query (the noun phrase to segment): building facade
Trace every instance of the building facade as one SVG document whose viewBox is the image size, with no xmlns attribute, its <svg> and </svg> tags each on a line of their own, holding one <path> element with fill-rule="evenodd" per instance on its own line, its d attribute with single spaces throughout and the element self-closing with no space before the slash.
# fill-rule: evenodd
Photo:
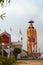
<svg viewBox="0 0 43 65">
<path fill-rule="evenodd" d="M 6 32 L 4 32 L 0 34 L 3 38 L 3 43 L 6 43 L 4 44 L 9 43 L 11 42 L 11 35 L 5 31 Z"/>
</svg>

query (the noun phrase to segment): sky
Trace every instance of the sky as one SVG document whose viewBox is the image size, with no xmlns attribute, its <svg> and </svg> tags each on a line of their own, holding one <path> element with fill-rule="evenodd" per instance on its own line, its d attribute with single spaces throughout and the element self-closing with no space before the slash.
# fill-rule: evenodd
<svg viewBox="0 0 43 65">
<path fill-rule="evenodd" d="M 26 36 L 26 31 L 29 25 L 28 21 L 33 20 L 34 22 L 34 24 L 33 24 L 37 31 L 37 38 L 38 50 L 38 52 L 40 47 L 40 52 L 43 52 L 43 0 L 11 0 L 11 2 L 9 6 L 7 5 L 8 6 L 1 8 L 0 6 L 0 15 L 2 12 L 6 12 L 6 18 L 5 16 L 4 20 L 1 20 L 0 18 L 0 29 L 1 29 L 0 33 L 4 32 L 6 29 L 6 33 L 7 32 L 11 34 L 11 40 L 14 41 L 18 41 L 20 38 L 19 29 L 23 30 L 22 31 L 23 43 L 22 42 L 23 46 L 23 49 L 27 50 L 27 45 L 26 47 L 27 43 Z M 10 28 L 12 28 L 12 31 L 10 31 Z"/>
</svg>

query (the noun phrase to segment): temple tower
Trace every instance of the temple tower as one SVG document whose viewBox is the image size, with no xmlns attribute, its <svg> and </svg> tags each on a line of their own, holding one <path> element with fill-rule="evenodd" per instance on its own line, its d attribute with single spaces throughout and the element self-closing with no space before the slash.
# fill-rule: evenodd
<svg viewBox="0 0 43 65">
<path fill-rule="evenodd" d="M 29 21 L 28 23 L 30 24 L 27 30 L 27 50 L 29 56 L 31 53 L 37 53 L 37 35 L 36 30 L 33 26 L 34 21 Z"/>
</svg>

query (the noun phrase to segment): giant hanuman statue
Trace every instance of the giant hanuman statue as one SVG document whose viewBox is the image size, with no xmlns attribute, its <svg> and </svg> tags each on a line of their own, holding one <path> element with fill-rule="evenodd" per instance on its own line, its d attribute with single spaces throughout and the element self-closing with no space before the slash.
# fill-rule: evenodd
<svg viewBox="0 0 43 65">
<path fill-rule="evenodd" d="M 33 26 L 34 21 L 29 21 L 30 24 L 27 30 L 27 51 L 29 56 L 31 53 L 37 53 L 37 35 L 36 30 Z"/>
</svg>

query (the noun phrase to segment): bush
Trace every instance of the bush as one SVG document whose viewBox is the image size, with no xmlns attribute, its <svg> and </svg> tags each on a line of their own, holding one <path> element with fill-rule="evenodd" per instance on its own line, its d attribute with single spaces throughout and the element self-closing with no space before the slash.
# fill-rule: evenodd
<svg viewBox="0 0 43 65">
<path fill-rule="evenodd" d="M 0 62 L 0 65 L 2 65 L 2 62 Z"/>
<path fill-rule="evenodd" d="M 18 55 L 20 52 L 21 54 L 21 49 L 19 48 L 14 48 L 13 54 L 14 54 L 16 60 Z"/>
<path fill-rule="evenodd" d="M 6 58 L 8 57 L 3 57 L 1 58 L 0 59 L 0 65 L 12 65 L 12 64 L 16 62 L 14 61 L 16 61 L 14 57 Z"/>
<path fill-rule="evenodd" d="M 2 56 L 2 49 L 0 49 L 0 56 Z"/>
<path fill-rule="evenodd" d="M 21 58 L 25 58 L 24 59 L 28 58 L 28 56 L 21 56 Z"/>
</svg>

